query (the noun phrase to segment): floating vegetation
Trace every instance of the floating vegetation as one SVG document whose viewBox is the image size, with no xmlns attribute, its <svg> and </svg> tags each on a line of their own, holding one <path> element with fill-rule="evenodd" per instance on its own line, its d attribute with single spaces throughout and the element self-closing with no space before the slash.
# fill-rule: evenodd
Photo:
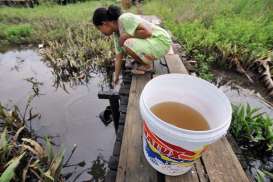
<svg viewBox="0 0 273 182">
<path fill-rule="evenodd" d="M 92 166 L 89 170 L 88 173 L 93 176 L 91 180 L 89 181 L 93 182 L 91 181 L 97 182 L 104 181 L 104 177 L 106 176 L 107 170 L 107 163 L 104 159 L 102 155 L 101 157 L 100 154 L 95 161 L 94 159 Z"/>
<path fill-rule="evenodd" d="M 106 37 L 102 35 L 97 31 L 93 25 L 89 24 L 83 24 L 83 23 L 68 28 L 66 34 L 61 40 L 47 41 L 45 47 L 40 49 L 40 51 L 44 58 L 44 60 L 52 70 L 53 74 L 55 78 L 54 85 L 56 88 L 61 87 L 65 89 L 65 83 L 68 83 L 72 87 L 79 84 L 87 83 L 91 77 L 90 73 L 105 73 L 108 67 L 111 66 L 113 57 L 112 48 L 112 43 L 111 39 Z"/>
<path fill-rule="evenodd" d="M 26 81 L 32 84 L 32 89 L 34 94 L 32 95 L 33 97 L 41 95 L 40 91 L 39 86 L 42 86 L 43 84 L 43 83 L 38 81 L 36 78 L 32 77 L 24 79 Z"/>
</svg>

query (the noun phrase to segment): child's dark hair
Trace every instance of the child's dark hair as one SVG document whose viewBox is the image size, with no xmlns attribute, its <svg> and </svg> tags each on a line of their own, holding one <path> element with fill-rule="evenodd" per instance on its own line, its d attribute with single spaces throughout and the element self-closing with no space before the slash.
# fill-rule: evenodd
<svg viewBox="0 0 273 182">
<path fill-rule="evenodd" d="M 118 20 L 118 19 L 121 14 L 121 10 L 118 6 L 112 5 L 107 8 L 109 9 L 105 8 L 97 8 L 94 13 L 93 16 L 93 24 L 96 26 L 100 26 L 105 21 L 114 21 Z"/>
</svg>

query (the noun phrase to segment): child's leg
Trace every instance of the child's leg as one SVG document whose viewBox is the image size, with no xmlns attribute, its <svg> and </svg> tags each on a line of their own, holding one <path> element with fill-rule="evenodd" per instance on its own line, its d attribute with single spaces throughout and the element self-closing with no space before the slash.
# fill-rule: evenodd
<svg viewBox="0 0 273 182">
<path fill-rule="evenodd" d="M 141 65 L 134 69 L 139 70 L 135 72 L 140 72 L 138 73 L 143 74 L 147 71 L 151 71 L 152 69 L 152 61 L 156 60 L 153 56 L 149 55 L 146 53 L 145 52 L 145 47 L 142 43 L 142 46 L 137 44 L 139 43 L 138 40 L 134 39 L 127 39 L 125 42 L 123 47 L 124 47 L 125 52 L 129 55 L 134 59 L 140 63 L 140 64 Z"/>
<path fill-rule="evenodd" d="M 142 64 L 144 64 L 140 57 L 133 51 L 129 48 L 125 46 L 122 46 L 125 48 L 125 52 L 129 55 L 135 60 L 139 63 Z"/>
<path fill-rule="evenodd" d="M 125 47 L 125 50 L 127 54 L 128 54 L 139 63 L 143 66 L 147 68 L 151 67 L 151 65 L 152 61 L 156 60 L 152 57 L 153 56 L 145 55 L 145 61 L 144 61 L 134 52 L 129 48 Z M 147 63 L 148 61 L 148 65 Z"/>
<path fill-rule="evenodd" d="M 140 57 L 136 55 L 133 51 L 128 48 L 125 48 L 126 53 L 128 54 L 140 64 L 141 65 L 135 65 L 135 67 L 133 67 L 132 72 L 134 74 L 146 74 L 144 73 L 152 70 L 152 64 L 148 64 L 144 63 L 142 59 L 140 59 Z M 152 62 L 153 61 L 152 59 L 148 60 Z"/>
</svg>

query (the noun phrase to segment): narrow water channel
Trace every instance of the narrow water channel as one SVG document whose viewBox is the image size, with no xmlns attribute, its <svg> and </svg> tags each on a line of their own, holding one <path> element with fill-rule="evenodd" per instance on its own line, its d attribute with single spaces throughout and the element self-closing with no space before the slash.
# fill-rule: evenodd
<svg viewBox="0 0 273 182">
<path fill-rule="evenodd" d="M 99 84 L 102 79 L 100 75 L 94 75 L 87 84 L 70 87 L 67 87 L 68 93 L 61 88 L 54 88 L 54 77 L 52 68 L 48 67 L 42 59 L 37 50 L 33 49 L 15 50 L 0 53 L 0 102 L 4 105 L 12 106 L 14 104 L 18 105 L 23 110 L 27 101 L 28 96 L 33 93 L 32 84 L 24 79 L 33 78 L 37 81 L 42 83 L 39 87 L 39 96 L 35 97 L 31 105 L 35 111 L 41 113 L 41 119 L 32 123 L 37 133 L 42 136 L 50 135 L 55 136 L 54 141 L 65 148 L 67 156 L 75 143 L 78 147 L 73 156 L 71 162 L 76 163 L 85 160 L 87 167 L 91 167 L 93 161 L 99 157 L 107 161 L 111 155 L 115 139 L 115 131 L 112 123 L 106 127 L 101 121 L 98 116 L 101 111 L 103 111 L 108 104 L 108 101 L 98 99 L 97 95 L 99 88 Z M 81 181 L 91 179 L 90 175 L 86 173 L 78 180 Z"/>
</svg>

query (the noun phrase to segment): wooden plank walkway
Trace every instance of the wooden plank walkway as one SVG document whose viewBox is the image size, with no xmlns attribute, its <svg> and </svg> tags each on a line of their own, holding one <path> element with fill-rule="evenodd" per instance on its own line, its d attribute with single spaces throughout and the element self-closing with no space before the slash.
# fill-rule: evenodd
<svg viewBox="0 0 273 182">
<path fill-rule="evenodd" d="M 137 181 L 141 182 L 150 181 L 157 181 L 157 174 L 155 170 L 149 165 L 144 156 L 142 149 L 142 137 L 143 127 L 141 118 L 138 107 L 139 107 L 139 99 L 141 92 L 145 85 L 151 78 L 150 73 L 145 75 L 136 77 L 134 76 L 131 83 L 130 93 L 129 97 L 127 114 L 123 136 L 122 144 L 119 161 L 118 173 L 116 181 L 125 181 L 123 182 L 132 181 Z"/>
<path fill-rule="evenodd" d="M 177 54 L 172 53 L 165 56 L 165 59 L 160 61 L 161 65 L 157 60 L 154 65 L 155 71 L 155 75 L 146 74 L 142 76 L 133 76 L 130 89 L 128 105 L 121 148 L 116 180 L 118 182 L 157 182 L 161 181 L 172 182 L 205 182 L 209 181 L 214 182 L 244 182 L 249 181 L 236 156 L 232 150 L 230 145 L 226 138 L 224 137 L 217 142 L 209 146 L 208 150 L 203 155 L 200 159 L 196 161 L 191 171 L 183 175 L 175 177 L 161 175 L 149 165 L 144 156 L 142 144 L 142 139 L 143 123 L 139 111 L 139 97 L 144 86 L 152 77 L 167 73 L 178 73 L 187 74 L 187 71 L 181 60 Z M 167 68 L 162 65 L 166 64 Z"/>
</svg>

